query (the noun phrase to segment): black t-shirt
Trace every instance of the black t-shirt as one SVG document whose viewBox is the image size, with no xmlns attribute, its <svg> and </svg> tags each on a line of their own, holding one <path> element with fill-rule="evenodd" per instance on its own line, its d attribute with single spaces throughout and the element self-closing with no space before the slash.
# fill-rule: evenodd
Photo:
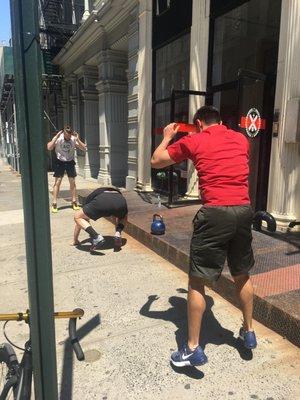
<svg viewBox="0 0 300 400">
<path fill-rule="evenodd" d="M 102 187 L 95 190 L 87 196 L 86 201 L 85 199 L 85 204 L 87 204 L 91 202 L 95 197 L 103 193 L 108 191 L 117 192 L 122 195 L 121 191 L 118 189 L 110 187 Z"/>
</svg>

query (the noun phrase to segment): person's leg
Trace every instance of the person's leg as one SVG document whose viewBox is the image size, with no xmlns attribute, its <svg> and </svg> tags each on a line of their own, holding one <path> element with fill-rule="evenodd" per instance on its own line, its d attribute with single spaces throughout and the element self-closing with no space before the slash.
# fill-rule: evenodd
<svg viewBox="0 0 300 400">
<path fill-rule="evenodd" d="M 189 280 L 187 312 L 188 310 L 188 340 L 187 345 L 185 345 L 177 351 L 173 352 L 171 356 L 171 363 L 177 367 L 196 366 L 205 364 L 208 360 L 203 350 L 199 345 L 199 339 L 200 335 L 202 318 L 206 307 L 204 283 L 202 279 L 195 276 L 190 275 Z"/>
<path fill-rule="evenodd" d="M 55 182 L 53 186 L 53 197 L 52 204 L 56 206 L 57 206 L 57 198 L 59 193 L 60 187 L 62 181 L 62 177 L 55 177 Z"/>
<path fill-rule="evenodd" d="M 124 218 L 120 218 L 116 217 L 116 221 L 115 226 L 116 231 L 115 236 L 121 236 L 121 234 L 126 224 L 127 220 L 127 214 Z"/>
<path fill-rule="evenodd" d="M 203 280 L 194 276 L 189 276 L 188 299 L 187 305 L 188 317 L 188 345 L 191 350 L 194 350 L 199 344 L 200 333 L 201 327 L 202 318 L 206 307 L 205 296 L 205 290 Z"/>
<path fill-rule="evenodd" d="M 252 283 L 248 275 L 243 274 L 238 276 L 233 276 L 236 288 L 237 293 L 240 301 L 241 309 L 243 316 L 243 328 L 247 331 L 253 331 L 252 325 L 253 305 L 253 297 L 254 293 Z"/>
<path fill-rule="evenodd" d="M 90 225 L 88 216 L 86 216 L 82 210 L 78 211 L 74 214 L 74 221 L 75 223 L 73 240 L 72 245 L 76 245 L 79 244 L 79 236 L 81 229 L 82 229 L 86 230 Z"/>
<path fill-rule="evenodd" d="M 114 243 L 114 247 L 115 251 L 117 251 L 121 249 L 122 245 L 122 232 L 124 228 L 127 221 L 127 215 L 123 218 L 116 217 L 115 226 Z"/>
<path fill-rule="evenodd" d="M 72 201 L 72 205 L 74 203 L 77 203 L 76 190 L 76 188 L 75 177 L 68 177 L 70 185 L 70 189 Z"/>
<path fill-rule="evenodd" d="M 81 231 L 81 229 L 82 229 L 80 225 L 77 225 L 75 222 L 74 231 L 73 240 L 70 244 L 73 246 L 79 245 L 80 244 L 79 239 L 79 235 Z"/>
<path fill-rule="evenodd" d="M 91 225 L 89 221 L 90 219 L 84 212 L 83 210 L 80 210 L 75 213 L 74 218 L 75 223 L 78 227 L 77 229 L 75 226 L 74 233 L 74 244 L 77 240 L 78 243 L 78 237 L 76 237 L 78 231 L 78 236 L 81 229 L 85 230 L 89 235 L 92 240 L 92 244 L 94 248 L 99 244 L 104 242 L 104 239 L 102 235 L 98 234 L 95 230 Z"/>
</svg>

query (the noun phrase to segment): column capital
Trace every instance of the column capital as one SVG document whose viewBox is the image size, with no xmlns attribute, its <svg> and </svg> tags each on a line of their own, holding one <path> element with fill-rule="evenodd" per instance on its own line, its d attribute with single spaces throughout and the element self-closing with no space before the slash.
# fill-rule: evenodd
<svg viewBox="0 0 300 400">
<path fill-rule="evenodd" d="M 85 90 L 81 90 L 81 94 L 83 98 L 84 101 L 98 101 L 98 92 L 95 90 L 89 90 L 83 89 Z"/>
<path fill-rule="evenodd" d="M 77 76 L 75 74 L 71 74 L 69 75 L 68 75 L 64 77 L 64 81 L 68 83 L 73 83 L 77 81 Z"/>
<path fill-rule="evenodd" d="M 104 93 L 123 94 L 127 94 L 127 82 L 125 81 L 105 80 L 104 80 L 97 82 L 95 86 L 97 90 L 99 95 Z"/>
</svg>

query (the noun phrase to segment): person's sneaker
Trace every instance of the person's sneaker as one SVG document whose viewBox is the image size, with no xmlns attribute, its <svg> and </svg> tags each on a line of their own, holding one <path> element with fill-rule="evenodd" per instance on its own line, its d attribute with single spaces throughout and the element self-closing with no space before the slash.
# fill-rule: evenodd
<svg viewBox="0 0 300 400">
<path fill-rule="evenodd" d="M 242 327 L 239 332 L 239 338 L 243 341 L 244 347 L 250 350 L 253 349 L 257 347 L 257 343 L 256 336 L 254 331 L 247 331 Z"/>
<path fill-rule="evenodd" d="M 58 211 L 57 204 L 55 203 L 53 203 L 51 207 L 51 212 L 53 213 L 57 213 Z"/>
<path fill-rule="evenodd" d="M 92 239 L 92 245 L 90 249 L 92 251 L 96 249 L 102 245 L 104 244 L 105 240 L 102 235 L 97 235 L 99 236 L 95 239 Z"/>
<path fill-rule="evenodd" d="M 122 245 L 122 238 L 119 232 L 116 232 L 115 236 L 114 237 L 114 248 L 117 250 L 121 249 Z"/>
<path fill-rule="evenodd" d="M 72 202 L 72 207 L 74 211 L 80 210 L 80 208 L 77 203 L 78 202 Z"/>
<path fill-rule="evenodd" d="M 203 365 L 208 362 L 207 356 L 205 354 L 203 350 L 200 346 L 196 347 L 196 349 L 192 351 L 187 345 L 184 345 L 182 349 L 180 349 L 177 351 L 172 353 L 171 358 L 171 362 L 174 366 L 178 367 L 193 366 L 198 366 Z"/>
</svg>

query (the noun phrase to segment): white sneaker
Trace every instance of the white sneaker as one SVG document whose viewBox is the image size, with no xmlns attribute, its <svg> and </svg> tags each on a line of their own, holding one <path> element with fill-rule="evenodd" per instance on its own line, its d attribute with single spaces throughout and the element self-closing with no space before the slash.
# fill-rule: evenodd
<svg viewBox="0 0 300 400">
<path fill-rule="evenodd" d="M 102 235 L 98 235 L 98 237 L 97 238 L 92 240 L 92 243 L 91 250 L 94 250 L 104 244 L 105 240 Z"/>
</svg>

